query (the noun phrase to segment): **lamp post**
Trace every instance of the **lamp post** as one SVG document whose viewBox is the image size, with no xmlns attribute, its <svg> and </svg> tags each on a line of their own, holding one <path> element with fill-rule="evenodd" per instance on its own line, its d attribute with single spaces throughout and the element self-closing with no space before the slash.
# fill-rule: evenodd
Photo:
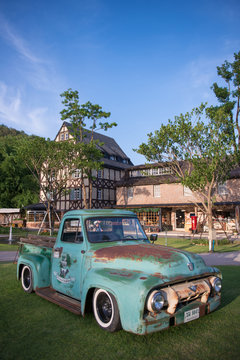
<svg viewBox="0 0 240 360">
<path fill-rule="evenodd" d="M 11 214 L 10 221 L 10 226 L 9 237 L 8 241 L 9 239 L 9 243 L 11 246 L 12 242 L 12 216 Z"/>
</svg>

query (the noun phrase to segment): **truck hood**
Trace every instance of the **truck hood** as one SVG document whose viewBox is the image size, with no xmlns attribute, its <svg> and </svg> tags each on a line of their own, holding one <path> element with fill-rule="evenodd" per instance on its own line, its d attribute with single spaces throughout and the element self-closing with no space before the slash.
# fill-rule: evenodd
<svg viewBox="0 0 240 360">
<path fill-rule="evenodd" d="M 96 267 L 99 262 L 102 268 L 104 262 L 104 268 L 114 269 L 118 270 L 118 274 L 130 277 L 137 273 L 144 274 L 145 278 L 154 277 L 160 278 L 164 283 L 167 282 L 177 281 L 185 278 L 192 277 L 208 273 L 213 272 L 213 268 L 206 267 L 205 263 L 201 257 L 195 254 L 164 246 L 149 244 L 120 244 L 122 245 L 109 246 L 96 249 L 93 254 L 93 260 Z"/>
</svg>

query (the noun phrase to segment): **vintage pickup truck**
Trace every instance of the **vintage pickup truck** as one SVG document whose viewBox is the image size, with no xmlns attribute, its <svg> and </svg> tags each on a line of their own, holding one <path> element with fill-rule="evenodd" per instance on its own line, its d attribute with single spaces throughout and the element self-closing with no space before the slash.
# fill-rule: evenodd
<svg viewBox="0 0 240 360">
<path fill-rule="evenodd" d="M 221 274 L 218 269 L 206 266 L 201 257 L 191 253 L 168 247 L 153 244 L 148 239 L 139 222 L 137 217 L 133 212 L 120 210 L 78 210 L 66 212 L 62 220 L 56 241 L 49 238 L 32 237 L 20 240 L 20 251 L 17 269 L 17 277 L 21 282 L 24 291 L 30 293 L 34 291 L 38 295 L 75 313 L 84 315 L 88 309 L 92 309 L 96 320 L 100 327 L 111 332 L 121 329 L 138 334 L 146 334 L 191 321 L 211 312 L 219 306 L 221 295 Z"/>
</svg>

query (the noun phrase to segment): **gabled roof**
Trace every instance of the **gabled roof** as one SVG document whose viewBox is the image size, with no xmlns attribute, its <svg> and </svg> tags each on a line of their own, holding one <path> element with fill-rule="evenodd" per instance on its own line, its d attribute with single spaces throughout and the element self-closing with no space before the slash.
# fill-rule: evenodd
<svg viewBox="0 0 240 360">
<path fill-rule="evenodd" d="M 101 143 L 97 145 L 97 146 L 99 150 L 103 153 L 103 158 L 101 159 L 104 163 L 106 166 L 116 168 L 126 169 L 132 166 L 133 166 L 133 164 L 130 159 L 124 152 L 113 138 L 96 132 L 93 132 L 93 136 L 94 140 L 97 140 Z M 83 141 L 86 142 L 90 142 L 91 136 L 91 131 L 86 129 L 84 129 L 84 137 Z M 71 128 L 71 124 L 68 122 L 64 121 L 56 137 L 57 137 L 61 130 L 63 126 L 67 127 L 70 133 L 71 133 L 72 129 Z M 115 159 L 111 159 L 111 157 L 115 157 Z"/>
</svg>

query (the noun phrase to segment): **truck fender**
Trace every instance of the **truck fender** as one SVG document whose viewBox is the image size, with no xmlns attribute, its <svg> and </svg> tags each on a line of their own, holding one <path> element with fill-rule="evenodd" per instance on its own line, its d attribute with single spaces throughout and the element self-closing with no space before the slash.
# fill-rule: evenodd
<svg viewBox="0 0 240 360">
<path fill-rule="evenodd" d="M 50 263 L 49 259 L 42 255 L 38 254 L 24 254 L 19 257 L 17 267 L 17 277 L 19 281 L 21 277 L 22 268 L 23 270 L 24 265 L 27 265 L 31 268 L 33 276 L 33 289 L 50 286 Z"/>
<path fill-rule="evenodd" d="M 139 277 L 142 275 L 127 270 L 105 269 L 91 269 L 88 273 L 83 285 L 81 300 L 81 309 L 83 316 L 91 300 L 95 288 L 100 288 L 105 290 L 114 295 L 117 302 L 123 329 L 128 330 L 136 326 L 139 322 L 139 318 L 143 318 L 143 313 L 146 296 L 149 291 L 149 289 Z M 137 291 L 133 291 L 134 286 Z"/>
</svg>

